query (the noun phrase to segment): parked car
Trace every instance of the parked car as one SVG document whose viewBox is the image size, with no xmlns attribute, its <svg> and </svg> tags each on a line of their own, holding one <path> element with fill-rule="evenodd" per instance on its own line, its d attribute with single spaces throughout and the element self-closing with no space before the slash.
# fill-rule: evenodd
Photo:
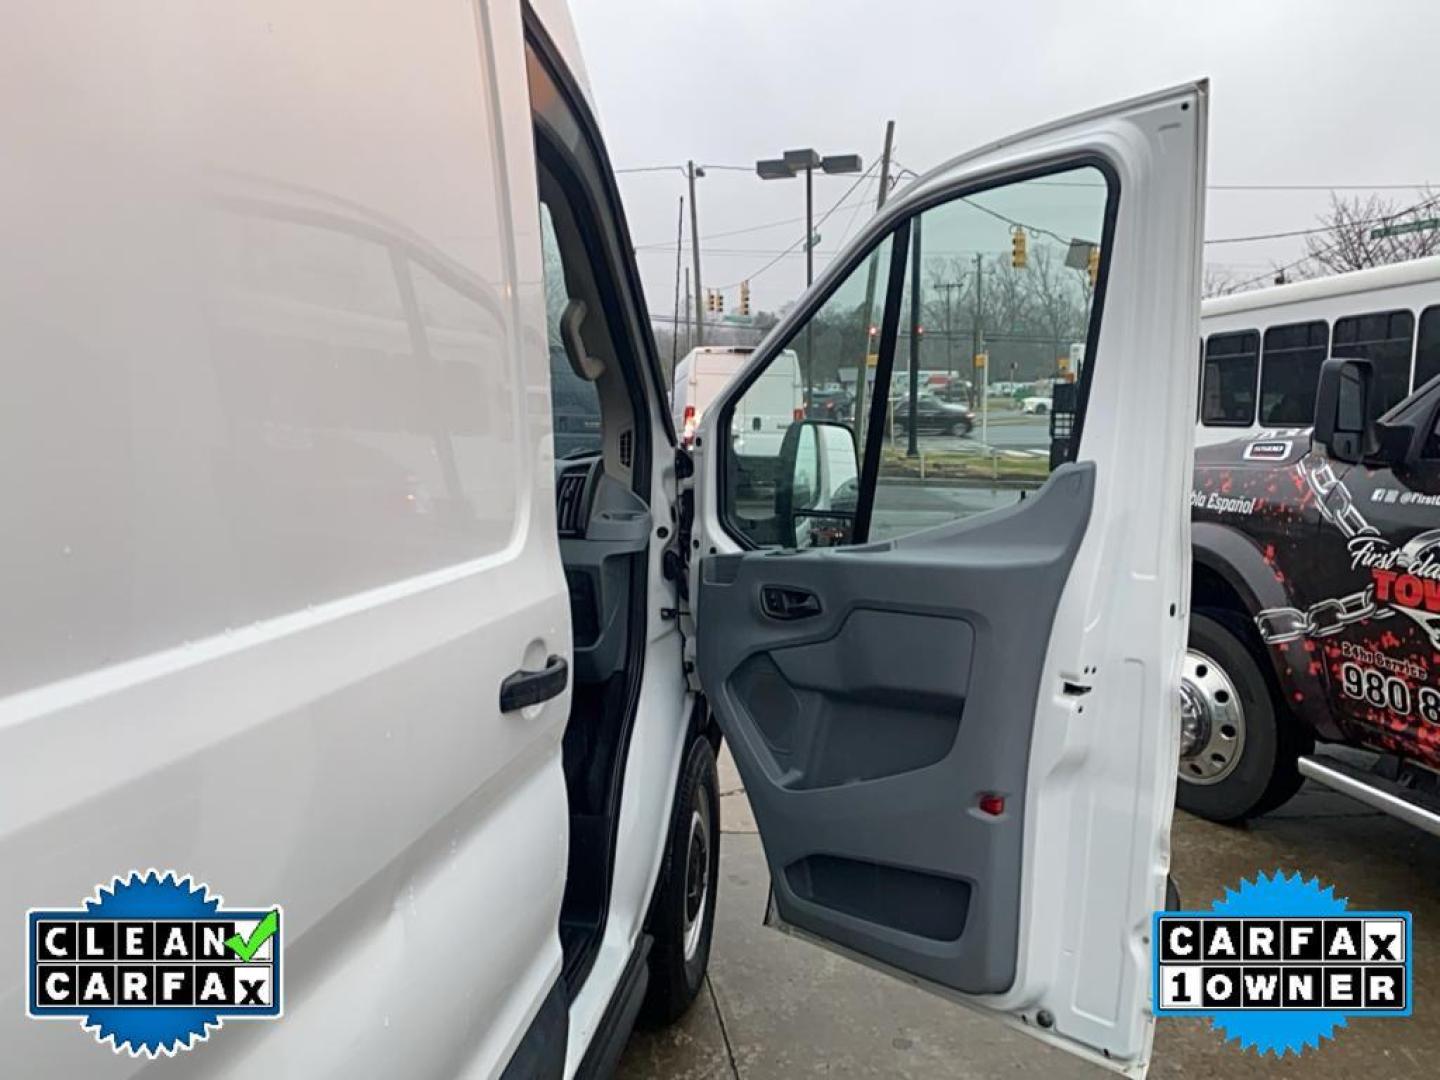
<svg viewBox="0 0 1440 1080">
<path fill-rule="evenodd" d="M 6 1075 L 591 1077 L 610 1072 L 636 1019 L 674 1021 L 704 985 L 719 887 L 717 748 L 731 746 L 763 839 L 774 895 L 766 921 L 924 985 L 1093 1063 L 1142 1076 L 1153 1037 L 1148 929 L 1164 894 L 1185 578 L 1184 470 L 1191 446 L 1207 95 L 1204 83 L 1163 91 L 959 155 L 891 197 L 704 411 L 691 454 L 679 447 L 629 231 L 569 16 L 558 1 L 132 5 L 12 4 L 6 34 L 25 46 L 1 100 L 0 333 L 7 359 L 0 464 L 6 494 L 0 704 L 0 1036 Z M 827 300 L 854 312 L 874 255 L 891 261 L 877 288 L 877 380 L 893 371 L 912 223 L 978 194 L 1005 204 L 1017 184 L 1084 171 L 1102 225 L 1105 350 L 1080 448 L 1031 499 L 991 514 L 866 544 L 883 431 L 856 457 L 850 429 L 799 417 L 792 347 Z M 117 876 L 152 867 L 193 876 L 239 906 L 277 905 L 272 954 L 286 963 L 272 1018 L 203 1029 L 194 1043 L 133 1028 L 113 1054 L 73 1018 L 45 1023 L 23 930 L 30 908 L 76 908 Z M 781 463 L 765 499 L 730 482 L 745 455 Z"/>
<path fill-rule="evenodd" d="M 1053 410 L 1053 400 L 1051 396 L 1037 396 L 1022 397 L 1021 401 L 1022 413 L 1036 415 L 1046 415 Z"/>
<path fill-rule="evenodd" d="M 1440 379 L 1424 385 L 1376 421 L 1363 402 L 1337 416 L 1343 381 L 1362 399 L 1374 382 L 1370 361 L 1330 359 L 1322 366 L 1313 428 L 1268 429 L 1197 450 L 1192 495 L 1193 566 L 1190 641 L 1182 685 L 1182 729 L 1178 805 L 1215 821 L 1238 821 L 1282 806 L 1309 777 L 1428 830 L 1440 834 L 1440 589 Z M 1361 748 L 1379 755 L 1370 769 L 1315 749 L 1317 743 Z"/>
<path fill-rule="evenodd" d="M 841 388 L 817 389 L 808 395 L 806 414 L 808 419 L 848 422 L 853 422 L 854 397 L 848 390 Z"/>
<path fill-rule="evenodd" d="M 915 430 L 922 434 L 943 434 L 957 436 L 969 435 L 975 424 L 974 416 L 967 407 L 945 400 L 933 394 L 925 394 L 917 397 L 914 408 Z M 908 398 L 902 398 L 892 403 L 891 412 L 896 433 L 907 433 L 911 426 L 911 406 Z"/>
</svg>

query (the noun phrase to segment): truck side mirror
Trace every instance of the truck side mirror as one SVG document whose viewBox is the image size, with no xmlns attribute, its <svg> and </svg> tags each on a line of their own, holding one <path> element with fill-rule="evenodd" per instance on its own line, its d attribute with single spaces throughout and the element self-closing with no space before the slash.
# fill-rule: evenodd
<svg viewBox="0 0 1440 1080">
<path fill-rule="evenodd" d="M 1377 448 L 1376 426 L 1372 411 L 1374 375 L 1372 362 L 1362 359 L 1329 358 L 1322 363 L 1316 401 L 1312 442 L 1325 447 L 1333 458 L 1355 464 L 1373 455 Z"/>
<path fill-rule="evenodd" d="M 775 497 L 775 511 L 781 544 L 786 547 L 832 546 L 849 540 L 858 501 L 858 457 L 854 431 L 847 425 L 825 421 L 804 420 L 791 423 L 782 442 Z"/>
</svg>

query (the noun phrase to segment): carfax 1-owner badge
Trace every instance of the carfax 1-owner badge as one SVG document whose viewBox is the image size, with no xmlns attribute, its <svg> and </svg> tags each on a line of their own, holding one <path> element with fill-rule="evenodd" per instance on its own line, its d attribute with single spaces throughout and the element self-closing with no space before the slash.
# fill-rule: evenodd
<svg viewBox="0 0 1440 1080">
<path fill-rule="evenodd" d="M 27 1012 L 32 1018 L 75 1018 L 102 1043 L 135 1056 L 172 1055 L 205 1039 L 228 1018 L 276 1019 L 282 1014 L 282 912 L 278 905 L 241 909 L 228 907 L 187 876 L 152 871 L 115 878 L 76 908 L 30 909 L 27 918 Z"/>
<path fill-rule="evenodd" d="M 1154 915 L 1154 1003 L 1157 1016 L 1207 1016 L 1226 1037 L 1260 1053 L 1284 1054 L 1317 1047 L 1352 1017 L 1407 1017 L 1411 1015 L 1411 914 L 1403 911 L 1358 911 L 1317 881 L 1278 873 L 1244 881 L 1206 912 L 1161 911 Z"/>
</svg>

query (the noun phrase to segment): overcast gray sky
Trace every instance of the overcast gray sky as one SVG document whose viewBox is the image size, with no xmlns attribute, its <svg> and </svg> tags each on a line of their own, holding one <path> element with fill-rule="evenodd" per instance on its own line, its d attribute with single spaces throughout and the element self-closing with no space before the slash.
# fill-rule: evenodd
<svg viewBox="0 0 1440 1080">
<path fill-rule="evenodd" d="M 618 169 L 695 161 L 745 167 L 790 148 L 811 146 L 823 153 L 859 152 L 867 166 L 880 155 L 885 120 L 897 120 L 895 158 L 918 171 L 994 137 L 1109 102 L 1208 75 L 1211 87 L 1207 236 L 1217 238 L 1311 227 L 1329 199 L 1325 191 L 1225 191 L 1213 185 L 1412 185 L 1440 181 L 1440 139 L 1435 132 L 1440 83 L 1433 49 L 1440 36 L 1440 3 L 1421 0 L 1016 0 L 983 4 L 942 0 L 570 0 L 612 160 Z M 804 234 L 796 221 L 738 235 L 714 236 L 804 214 L 802 181 L 761 181 L 751 172 L 712 169 L 699 185 L 700 230 L 706 287 L 738 283 Z M 677 201 L 685 176 L 675 171 L 624 174 L 621 185 L 652 313 L 672 311 Z M 1304 254 L 1301 239 L 1207 247 L 1207 261 L 1246 277 Z M 803 288 L 804 258 L 798 251 L 751 280 L 754 306 L 774 309 Z M 868 180 L 820 230 L 816 271 L 873 207 L 875 184 Z M 841 197 L 855 177 L 816 178 L 817 215 Z M 1408 205 L 1420 196 L 1406 190 L 1381 193 Z"/>
</svg>

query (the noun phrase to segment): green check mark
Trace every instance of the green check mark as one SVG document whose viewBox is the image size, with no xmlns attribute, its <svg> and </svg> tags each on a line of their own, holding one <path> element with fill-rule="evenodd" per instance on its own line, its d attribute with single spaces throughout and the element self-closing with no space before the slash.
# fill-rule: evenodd
<svg viewBox="0 0 1440 1080">
<path fill-rule="evenodd" d="M 225 941 L 225 945 L 232 949 L 242 961 L 249 961 L 253 956 L 278 930 L 278 911 L 271 910 L 255 928 L 247 940 L 238 934 L 233 935 Z"/>
</svg>

